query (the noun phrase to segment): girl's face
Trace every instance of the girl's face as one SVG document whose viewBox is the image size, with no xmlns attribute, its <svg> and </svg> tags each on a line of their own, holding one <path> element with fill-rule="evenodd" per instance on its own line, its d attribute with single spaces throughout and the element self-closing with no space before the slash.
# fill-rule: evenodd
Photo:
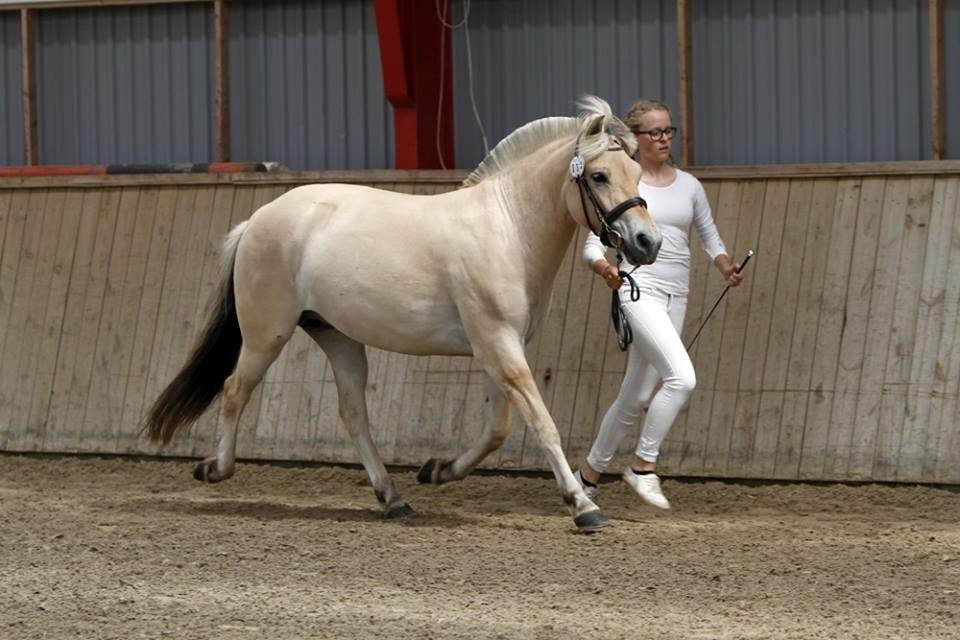
<svg viewBox="0 0 960 640">
<path fill-rule="evenodd" d="M 661 162 L 665 162 L 670 158 L 672 143 L 676 130 L 673 126 L 669 112 L 662 110 L 653 110 L 643 114 L 640 120 L 640 125 L 634 132 L 639 145 L 638 150 L 640 159 Z"/>
</svg>

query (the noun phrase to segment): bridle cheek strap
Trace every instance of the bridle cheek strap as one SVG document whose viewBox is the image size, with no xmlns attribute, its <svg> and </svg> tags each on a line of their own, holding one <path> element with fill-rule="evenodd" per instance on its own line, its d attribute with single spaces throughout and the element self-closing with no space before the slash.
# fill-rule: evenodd
<svg viewBox="0 0 960 640">
<path fill-rule="evenodd" d="M 576 178 L 580 192 L 584 214 L 589 227 L 601 240 L 604 245 L 611 248 L 619 249 L 622 242 L 622 236 L 610 226 L 628 210 L 637 206 L 647 207 L 646 201 L 641 197 L 634 197 L 621 202 L 608 213 L 582 175 Z M 583 196 L 585 192 L 590 201 L 595 215 L 600 224 L 599 233 L 593 226 Z"/>
</svg>

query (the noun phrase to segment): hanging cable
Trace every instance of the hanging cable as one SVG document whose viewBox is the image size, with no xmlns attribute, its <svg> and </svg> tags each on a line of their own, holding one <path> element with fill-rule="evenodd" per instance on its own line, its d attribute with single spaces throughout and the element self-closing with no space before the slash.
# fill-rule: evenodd
<svg viewBox="0 0 960 640">
<path fill-rule="evenodd" d="M 447 22 L 448 0 L 435 0 L 435 7 L 438 18 L 445 29 L 452 31 L 463 28 L 464 32 L 467 63 L 469 93 L 470 101 L 475 120 L 480 132 L 485 154 L 489 153 L 489 146 L 485 131 L 475 99 L 474 90 L 472 54 L 469 36 L 469 19 L 471 11 L 471 0 L 463 0 L 463 17 L 461 21 L 455 24 Z M 440 44 L 441 48 L 440 71 L 441 76 L 437 110 L 435 143 L 438 158 L 443 169 L 447 169 L 441 152 L 440 137 L 442 117 L 443 91 L 444 87 L 445 55 L 444 39 L 447 31 L 442 31 Z"/>
</svg>

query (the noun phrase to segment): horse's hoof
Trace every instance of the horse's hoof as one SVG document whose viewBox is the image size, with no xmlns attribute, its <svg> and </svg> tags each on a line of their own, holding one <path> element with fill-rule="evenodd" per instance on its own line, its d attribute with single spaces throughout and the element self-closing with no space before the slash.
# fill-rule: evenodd
<svg viewBox="0 0 960 640">
<path fill-rule="evenodd" d="M 387 508 L 383 514 L 384 519 L 400 519 L 409 517 L 414 514 L 414 510 L 405 502 L 399 502 Z"/>
<path fill-rule="evenodd" d="M 196 465 L 193 471 L 193 476 L 196 480 L 204 483 L 208 482 L 209 474 L 209 466 L 206 462 L 201 462 Z"/>
<path fill-rule="evenodd" d="M 434 475 L 434 471 L 438 464 L 438 459 L 432 458 L 422 465 L 422 466 L 418 472 L 417 477 L 417 482 L 421 484 L 430 484 L 435 482 L 433 475 Z"/>
<path fill-rule="evenodd" d="M 204 460 L 196 465 L 194 469 L 193 476 L 198 481 L 211 484 L 219 482 L 227 478 L 221 476 L 217 471 L 216 462 Z"/>
<path fill-rule="evenodd" d="M 586 512 L 579 515 L 574 518 L 574 522 L 580 532 L 589 533 L 598 531 L 609 524 L 609 519 L 601 513 L 599 509 Z"/>
</svg>

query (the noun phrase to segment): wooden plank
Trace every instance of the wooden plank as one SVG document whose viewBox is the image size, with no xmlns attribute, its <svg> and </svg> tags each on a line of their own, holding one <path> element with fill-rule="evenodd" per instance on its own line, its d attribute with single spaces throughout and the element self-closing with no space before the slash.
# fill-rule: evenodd
<svg viewBox="0 0 960 640">
<path fill-rule="evenodd" d="M 819 177 L 851 177 L 909 175 L 956 174 L 960 169 L 960 160 L 876 162 L 872 163 L 825 163 L 769 165 L 747 165 L 737 166 L 729 165 L 710 167 L 691 167 L 687 170 L 703 180 L 712 179 L 806 178 Z"/>
<path fill-rule="evenodd" d="M 308 354 L 304 383 L 304 391 L 301 396 L 300 421 L 298 425 L 298 433 L 303 433 L 298 438 L 305 450 L 307 459 L 315 461 L 325 461 L 330 459 L 329 453 L 331 442 L 329 435 L 333 433 L 337 427 L 338 402 L 335 393 L 328 398 L 333 405 L 332 417 L 327 424 L 324 419 L 324 410 L 330 411 L 324 404 L 328 399 L 327 387 L 333 387 L 335 392 L 335 384 L 332 380 L 332 372 L 324 352 L 314 343 Z"/>
<path fill-rule="evenodd" d="M 824 281 L 811 380 L 811 394 L 808 400 L 807 415 L 801 451 L 799 474 L 802 479 L 819 479 L 823 477 L 826 459 L 832 453 L 828 451 L 831 415 L 835 394 L 840 346 L 845 323 L 845 310 L 852 251 L 856 233 L 857 213 L 862 185 L 859 179 L 847 178 L 839 181 L 831 228 L 827 267 Z"/>
<path fill-rule="evenodd" d="M 51 256 L 51 273 L 46 311 L 40 333 L 41 339 L 38 352 L 35 358 L 36 373 L 34 378 L 27 428 L 27 435 L 34 450 L 42 450 L 46 432 L 51 426 L 49 419 L 52 392 L 59 361 L 59 350 L 66 309 L 66 303 L 81 217 L 82 194 L 78 189 L 49 194 L 46 213 L 60 219 L 59 238 Z"/>
<path fill-rule="evenodd" d="M 847 478 L 849 461 L 852 451 L 853 430 L 866 346 L 867 324 L 872 296 L 873 278 L 880 234 L 883 196 L 886 178 L 866 178 L 863 182 L 860 195 L 855 236 L 850 262 L 847 292 L 843 314 L 836 382 L 824 463 L 824 478 L 835 479 Z"/>
<path fill-rule="evenodd" d="M 958 395 L 960 391 L 960 342 L 957 334 L 960 327 L 960 237 L 960 182 L 957 178 L 941 179 L 945 184 L 945 218 L 952 222 L 951 241 L 948 246 L 949 255 L 946 275 L 940 340 L 933 373 L 933 387 L 929 392 L 930 416 L 927 422 L 927 441 L 921 478 L 923 482 L 946 483 L 955 482 L 960 475 L 956 467 L 960 464 L 960 451 L 956 448 L 960 441 L 957 437 L 956 415 Z"/>
<path fill-rule="evenodd" d="M 427 368 L 430 358 L 421 356 L 408 356 L 406 373 L 403 383 L 403 393 L 397 430 L 393 448 L 392 460 L 400 464 L 419 464 L 427 459 L 423 455 L 429 451 L 429 441 L 422 437 L 422 427 L 420 420 L 425 394 Z"/>
<path fill-rule="evenodd" d="M 721 338 L 726 310 L 725 305 L 720 305 L 698 339 L 703 342 L 695 352 L 694 365 L 698 380 L 698 390 L 693 393 L 688 410 L 686 435 L 693 443 L 680 463 L 680 469 L 685 473 L 701 474 L 704 470 L 707 448 L 716 440 L 711 440 L 711 412 L 720 356 Z M 721 185 L 720 192 L 714 214 L 721 237 L 736 238 L 736 228 L 743 185 L 736 182 L 728 182 Z M 707 287 L 706 300 L 710 300 L 710 307 L 722 290 L 721 281 L 714 270 Z M 704 313 L 710 309 L 707 305 Z"/>
<path fill-rule="evenodd" d="M 146 257 L 146 268 L 133 343 L 134 347 L 124 399 L 124 406 L 121 420 L 123 425 L 140 425 L 156 399 L 160 382 L 150 385 L 151 363 L 156 342 L 158 318 L 161 312 L 161 299 L 168 254 L 176 214 L 177 188 L 165 187 L 157 190 L 156 204 L 141 211 L 141 215 L 152 215 L 151 239 Z M 145 451 L 151 453 L 165 453 L 165 449 L 149 442 L 145 439 L 139 441 L 123 439 L 124 446 L 139 445 Z M 157 362 L 163 355 L 157 355 Z"/>
<path fill-rule="evenodd" d="M 376 421 L 378 434 L 378 442 L 383 458 L 392 462 L 396 460 L 396 447 L 400 426 L 407 374 L 411 364 L 411 358 L 403 354 L 387 352 L 386 359 L 384 384 L 381 391 L 381 401 L 379 405 L 380 410 Z M 477 422 L 482 423 L 482 407 Z"/>
<path fill-rule="evenodd" d="M 338 170 L 297 172 L 270 167 L 270 170 L 256 171 L 195 173 L 191 172 L 172 171 L 144 174 L 103 174 L 93 172 L 99 167 L 88 165 L 74 165 L 76 175 L 64 175 L 64 167 L 53 167 L 50 174 L 45 174 L 42 166 L 29 168 L 25 175 L 5 175 L 0 171 L 0 188 L 46 189 L 87 187 L 94 188 L 140 186 L 229 185 L 241 186 L 274 185 L 292 187 L 311 184 L 328 183 L 346 183 L 367 185 L 382 189 L 397 190 L 390 186 L 404 185 L 405 192 L 410 193 L 417 183 L 435 183 L 448 191 L 458 188 L 461 180 L 468 174 L 464 171 L 417 170 Z M 936 163 L 936 172 L 942 173 L 953 167 L 953 160 Z"/>
<path fill-rule="evenodd" d="M 442 389 L 437 389 L 438 396 L 442 392 L 442 402 L 437 410 L 438 420 L 430 422 L 432 433 L 432 449 L 434 456 L 443 459 L 450 459 L 459 453 L 460 442 L 459 438 L 464 426 L 468 392 L 470 387 L 471 371 L 478 367 L 472 357 L 449 357 L 442 360 L 445 364 L 433 360 L 434 367 L 440 367 L 440 374 L 434 373 L 438 384 L 442 385 Z"/>
<path fill-rule="evenodd" d="M 17 281 L 22 265 L 21 256 L 24 242 L 29 241 L 29 236 L 25 236 L 29 193 L 20 191 L 12 193 L 5 214 L 7 222 L 3 245 L 3 252 L 0 258 L 0 321 L 0 357 L 6 351 L 6 338 L 14 321 L 13 311 L 17 288 Z M 4 373 L 6 366 L 0 369 L 0 449 L 6 449 L 17 431 L 6 413 L 14 400 L 16 378 L 12 375 L 12 371 Z"/>
<path fill-rule="evenodd" d="M 877 431 L 872 478 L 879 480 L 894 480 L 896 476 L 901 433 L 909 396 L 916 391 L 910 388 L 912 365 L 915 349 L 916 326 L 920 304 L 921 287 L 933 200 L 934 178 L 922 176 L 910 179 L 909 193 L 901 227 L 902 239 L 899 269 L 897 273 L 893 315 L 891 322 L 891 338 L 889 342 L 884 370 L 883 394 Z"/>
<path fill-rule="evenodd" d="M 898 458 L 896 479 L 902 481 L 918 481 L 922 480 L 930 429 L 940 421 L 934 417 L 934 405 L 939 405 L 941 399 L 935 398 L 942 390 L 944 368 L 938 360 L 942 330 L 945 323 L 946 279 L 951 251 L 952 233 L 957 195 L 955 181 L 938 180 L 934 184 L 934 191 L 930 222 L 930 228 L 924 261 L 917 321 L 914 341 L 915 349 L 910 378 L 910 387 Z"/>
<path fill-rule="evenodd" d="M 98 232 L 106 234 L 106 230 L 100 227 L 102 192 L 75 190 L 79 200 L 77 204 L 80 219 L 64 311 L 63 324 L 57 358 L 56 369 L 47 417 L 48 424 L 44 435 L 43 450 L 56 450 L 57 446 L 79 447 L 82 425 L 82 416 L 78 421 L 71 413 L 71 404 L 76 386 L 77 363 L 85 346 L 81 341 L 87 336 L 84 315 L 87 293 L 96 262 L 96 248 L 102 248 Z M 73 205 L 68 195 L 68 207 Z"/>
<path fill-rule="evenodd" d="M 872 289 L 866 329 L 866 346 L 861 367 L 862 368 L 854 422 L 851 426 L 852 433 L 851 450 L 848 460 L 847 477 L 861 479 L 871 479 L 875 459 L 877 435 L 880 422 L 886 362 L 894 317 L 894 304 L 896 296 L 896 277 L 901 269 L 900 258 L 902 249 L 904 212 L 907 205 L 910 181 L 902 178 L 890 178 L 886 184 L 879 235 L 879 245 L 872 274 Z"/>
<path fill-rule="evenodd" d="M 281 436 L 276 444 L 275 456 L 287 459 L 310 460 L 313 453 L 313 445 L 311 429 L 311 413 L 315 418 L 319 408 L 310 406 L 312 400 L 319 400 L 323 385 L 323 366 L 326 362 L 320 361 L 321 351 L 305 332 L 297 331 L 294 338 L 303 346 L 298 351 L 303 362 L 297 373 L 299 377 L 294 387 L 297 389 L 295 401 L 285 415 L 290 417 L 288 423 L 279 432 Z M 290 345 L 296 348 L 300 345 Z"/>
<path fill-rule="evenodd" d="M 758 253 L 743 291 L 738 291 L 724 304 L 730 305 L 728 313 L 733 318 L 732 331 L 735 340 L 724 339 L 722 355 L 724 359 L 722 371 L 729 377 L 724 388 L 717 389 L 714 411 L 723 416 L 718 438 L 708 443 L 707 455 L 712 457 L 711 474 L 730 473 L 740 477 L 752 475 L 752 462 L 760 421 L 760 408 L 766 352 L 769 347 L 775 304 L 776 285 L 781 263 L 791 184 L 787 181 L 768 181 L 762 190 L 758 184 L 745 196 L 743 208 L 757 212 L 743 221 L 746 229 L 737 236 L 745 240 L 744 245 L 738 246 L 737 255 L 743 254 L 749 242 Z"/>
<path fill-rule="evenodd" d="M 782 248 L 791 183 L 787 181 L 770 181 L 765 184 L 753 182 L 744 183 L 740 211 L 752 210 L 755 215 L 743 216 L 738 220 L 735 257 L 743 254 L 752 246 L 758 253 L 746 290 L 731 291 L 723 303 L 724 317 L 720 336 L 720 360 L 713 391 L 713 409 L 707 436 L 704 471 L 711 475 L 733 474 L 741 476 L 748 475 L 756 428 L 765 353 L 769 345 L 769 335 L 778 268 L 782 255 Z M 715 292 L 707 302 L 711 308 L 717 298 Z"/>
<path fill-rule="evenodd" d="M 216 139 L 217 157 L 218 162 L 228 162 L 230 158 L 230 85 L 229 28 L 229 10 L 226 0 L 214 0 L 214 36 L 215 70 Z"/>
<path fill-rule="evenodd" d="M 112 248 L 107 266 L 105 287 L 99 311 L 99 322 L 95 340 L 92 366 L 83 425 L 83 446 L 85 450 L 110 451 L 116 446 L 122 409 L 126 368 L 119 358 L 125 346 L 120 336 L 123 330 L 120 318 L 123 312 L 123 295 L 138 214 L 140 190 L 134 188 L 121 190 L 115 226 L 111 238 Z"/>
<path fill-rule="evenodd" d="M 177 306 L 180 289 L 185 277 L 185 261 L 190 238 L 193 218 L 193 208 L 196 196 L 196 187 L 183 187 L 176 190 L 173 215 L 171 222 L 162 280 L 160 284 L 160 295 L 147 378 L 146 395 L 150 403 L 161 394 L 185 361 L 192 343 L 192 337 L 182 336 L 179 330 L 180 312 Z M 186 444 L 190 439 L 188 433 L 182 433 L 166 447 L 165 452 L 185 455 L 188 451 Z"/>
<path fill-rule="evenodd" d="M 304 395 L 307 361 L 311 350 L 317 348 L 314 342 L 304 332 L 296 330 L 279 358 L 284 358 L 283 377 L 278 383 L 281 389 L 279 406 L 275 415 L 270 418 L 274 428 L 274 435 L 267 447 L 269 459 L 303 459 L 302 450 L 295 439 L 299 429 L 300 411 Z"/>
<path fill-rule="evenodd" d="M 29 216 L 33 216 L 40 220 L 42 225 L 38 242 L 32 255 L 24 255 L 35 265 L 28 295 L 27 313 L 24 319 L 20 341 L 19 362 L 4 360 L 4 366 L 11 366 L 17 374 L 17 384 L 13 405 L 12 424 L 19 432 L 19 438 L 14 447 L 19 450 L 36 450 L 41 444 L 43 431 L 42 422 L 32 429 L 30 422 L 31 402 L 36 378 L 37 364 L 43 341 L 44 321 L 49 301 L 49 292 L 53 275 L 56 249 L 62 224 L 63 192 L 47 193 L 46 199 L 30 198 L 35 207 L 27 211 Z"/>
<path fill-rule="evenodd" d="M 7 295 L 9 291 L 5 283 L 5 275 L 7 271 L 5 260 L 5 247 L 8 236 L 8 226 L 13 226 L 10 222 L 13 217 L 13 207 L 14 190 L 0 191 L 0 353 L 2 351 L 8 320 L 8 315 L 10 308 Z M 10 288 L 15 285 L 15 273 L 17 260 L 12 260 L 10 266 L 12 267 Z M 19 238 L 12 243 L 16 245 L 15 250 L 11 249 L 11 254 L 15 252 L 19 258 Z M 19 229 L 22 234 L 22 220 Z"/>
<path fill-rule="evenodd" d="M 37 107 L 36 38 L 35 11 L 24 7 L 21 12 L 21 81 L 22 107 L 25 161 L 27 165 L 35 165 L 39 163 L 39 157 Z"/>
<path fill-rule="evenodd" d="M 790 359 L 779 434 L 774 475 L 779 478 L 798 478 L 800 457 L 807 414 L 807 407 L 811 393 L 811 382 L 817 338 L 818 321 L 822 305 L 822 294 L 828 261 L 835 201 L 837 197 L 838 181 L 831 179 L 820 179 L 815 182 L 808 223 L 802 270 L 799 275 L 799 293 L 790 354 Z"/>
<path fill-rule="evenodd" d="M 382 188 L 387 184 L 434 182 L 446 190 L 455 190 L 467 175 L 468 171 L 415 170 L 363 170 L 357 171 L 337 170 L 333 171 L 272 171 L 229 173 L 174 173 L 107 175 L 90 174 L 69 176 L 0 177 L 0 188 L 41 189 L 87 187 L 95 188 L 137 186 L 199 185 L 203 184 L 249 186 L 268 184 L 292 186 L 322 183 L 346 183 L 365 184 Z M 871 163 L 831 163 L 788 165 L 752 165 L 694 166 L 687 169 L 703 181 L 726 180 L 750 180 L 766 178 L 796 178 L 913 175 L 960 175 L 960 160 L 924 160 Z"/>
<path fill-rule="evenodd" d="M 940 160 L 946 158 L 947 154 L 946 142 L 946 131 L 947 113 L 945 108 L 946 100 L 945 64 L 944 45 L 944 0 L 929 0 L 928 18 L 929 22 L 928 43 L 930 99 L 931 119 L 931 148 L 933 160 Z"/>
<path fill-rule="evenodd" d="M 773 477 L 779 441 L 779 430 L 790 362 L 790 355 L 797 309 L 799 289 L 797 285 L 797 274 L 802 272 L 805 243 L 813 191 L 813 182 L 806 180 L 795 180 L 791 183 L 783 235 L 766 352 L 764 360 L 762 385 L 755 437 L 751 459 L 751 476 Z"/>
<path fill-rule="evenodd" d="M 86 414 L 90 396 L 103 299 L 106 294 L 109 266 L 117 220 L 121 191 L 116 188 L 104 192 L 96 203 L 96 229 L 95 243 L 90 264 L 88 280 L 82 303 L 79 340 L 71 384 L 71 390 L 67 410 L 65 428 L 46 440 L 46 446 L 53 450 L 92 450 L 96 445 L 88 444 L 85 432 Z"/>
<path fill-rule="evenodd" d="M 132 215 L 134 220 L 133 234 L 130 239 L 126 271 L 124 275 L 117 322 L 115 351 L 110 356 L 111 362 L 108 369 L 112 380 L 112 427 L 108 437 L 113 437 L 114 451 L 121 453 L 136 453 L 147 441 L 141 441 L 139 430 L 142 417 L 126 415 L 131 392 L 131 380 L 140 378 L 139 364 L 135 357 L 138 352 L 137 341 L 142 302 L 149 294 L 146 289 L 150 266 L 149 257 L 154 238 L 155 221 L 160 192 L 155 188 L 140 189 Z M 142 399 L 142 388 L 136 387 L 133 393 L 140 394 L 138 400 Z"/>
<path fill-rule="evenodd" d="M 25 371 L 30 343 L 34 333 L 28 325 L 33 299 L 34 279 L 37 271 L 43 238 L 44 208 L 47 192 L 43 191 L 30 194 L 25 204 L 24 219 L 21 243 L 16 256 L 9 256 L 18 260 L 13 293 L 10 297 L 8 323 L 3 347 L 0 372 L 0 386 L 3 402 L 0 406 L 0 425 L 4 425 L 7 434 L 5 446 L 15 450 L 19 449 L 23 443 L 26 417 L 23 413 L 22 381 Z"/>
<path fill-rule="evenodd" d="M 3 263 L 4 246 L 6 238 L 7 228 L 8 222 L 11 216 L 11 207 L 14 194 L 13 190 L 4 190 L 0 192 L 0 264 Z M 2 346 L 2 337 L 0 337 L 0 346 Z M 4 301 L 0 298 L 0 304 Z"/>
</svg>

